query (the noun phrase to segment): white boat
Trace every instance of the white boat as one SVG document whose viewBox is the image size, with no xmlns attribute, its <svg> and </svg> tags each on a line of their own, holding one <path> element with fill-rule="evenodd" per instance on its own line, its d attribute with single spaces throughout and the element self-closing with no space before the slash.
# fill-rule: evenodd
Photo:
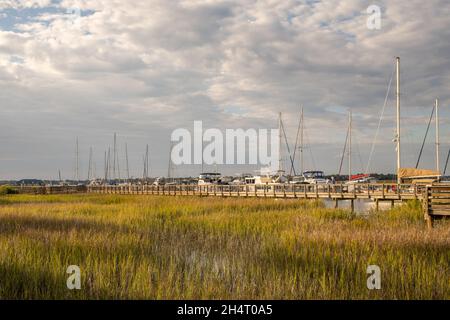
<svg viewBox="0 0 450 320">
<path fill-rule="evenodd" d="M 269 176 L 262 176 L 256 175 L 258 176 L 249 177 L 245 178 L 245 184 L 250 185 L 264 185 L 273 183 L 273 181 L 271 177 Z"/>
<path fill-rule="evenodd" d="M 330 182 L 330 180 L 325 178 L 324 172 L 322 171 L 307 171 L 303 173 L 304 181 L 305 183 L 310 184 L 329 184 Z"/>
<path fill-rule="evenodd" d="M 209 185 L 220 184 L 222 181 L 222 175 L 219 173 L 201 173 L 198 179 L 198 185 Z"/>
<path fill-rule="evenodd" d="M 161 186 L 166 184 L 166 179 L 163 177 L 158 177 L 153 183 L 154 186 Z"/>
<path fill-rule="evenodd" d="M 288 182 L 288 178 L 284 175 L 284 171 L 280 171 L 276 173 L 278 174 L 272 175 L 267 174 L 265 175 L 256 175 L 252 177 L 246 177 L 245 180 L 245 184 L 252 185 L 267 185 L 280 184 L 284 184 Z"/>
<path fill-rule="evenodd" d="M 305 180 L 304 176 L 294 176 L 293 178 L 292 176 L 292 180 L 288 183 L 293 184 L 304 184 L 306 183 Z"/>
</svg>

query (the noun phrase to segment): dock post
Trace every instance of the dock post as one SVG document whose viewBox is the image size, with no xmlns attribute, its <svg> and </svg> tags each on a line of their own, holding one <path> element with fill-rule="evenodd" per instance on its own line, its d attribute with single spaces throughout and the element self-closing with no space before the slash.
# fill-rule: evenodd
<svg viewBox="0 0 450 320">
<path fill-rule="evenodd" d="M 432 228 L 433 230 L 434 224 L 433 217 L 428 214 L 426 214 L 425 219 L 426 219 L 427 227 L 427 228 L 431 230 Z"/>
<path fill-rule="evenodd" d="M 375 202 L 376 212 L 379 212 L 379 199 L 376 199 Z"/>
<path fill-rule="evenodd" d="M 335 202 L 335 209 L 338 209 L 339 207 L 339 201 L 336 197 Z"/>
<path fill-rule="evenodd" d="M 355 205 L 354 201 L 356 200 L 352 199 L 351 202 L 351 212 L 354 213 L 355 211 Z"/>
<path fill-rule="evenodd" d="M 391 200 L 391 209 L 394 209 L 395 205 L 395 200 Z"/>
<path fill-rule="evenodd" d="M 425 190 L 424 197 L 423 205 L 424 209 L 424 214 L 428 229 L 433 229 L 433 218 L 430 214 L 430 188 L 428 185 Z"/>
</svg>

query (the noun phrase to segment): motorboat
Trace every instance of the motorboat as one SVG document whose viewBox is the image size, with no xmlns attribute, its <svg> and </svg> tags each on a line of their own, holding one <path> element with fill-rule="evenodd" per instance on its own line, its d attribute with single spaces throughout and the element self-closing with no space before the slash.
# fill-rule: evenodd
<svg viewBox="0 0 450 320">
<path fill-rule="evenodd" d="M 206 185 L 221 184 L 222 180 L 222 175 L 219 173 L 201 173 L 198 179 L 198 185 Z"/>
<path fill-rule="evenodd" d="M 303 173 L 304 181 L 307 184 L 329 184 L 330 182 L 330 180 L 325 178 L 325 175 L 323 171 L 307 171 Z"/>
</svg>

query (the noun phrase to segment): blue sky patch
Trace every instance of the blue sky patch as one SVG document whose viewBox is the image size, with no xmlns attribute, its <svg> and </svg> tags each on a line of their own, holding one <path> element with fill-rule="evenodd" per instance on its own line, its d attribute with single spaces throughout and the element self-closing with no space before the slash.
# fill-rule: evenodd
<svg viewBox="0 0 450 320">
<path fill-rule="evenodd" d="M 39 21 L 39 23 L 46 24 L 50 22 L 41 20 L 40 21 L 39 17 L 45 14 L 73 14 L 74 10 L 67 8 L 60 7 L 58 1 L 53 1 L 53 5 L 48 7 L 42 8 L 34 8 L 12 9 L 11 8 L 0 10 L 0 30 L 7 31 L 13 31 L 17 32 L 17 26 L 19 25 L 31 23 Z M 79 12 L 81 16 L 89 16 L 95 12 L 91 10 L 81 10 Z"/>
</svg>

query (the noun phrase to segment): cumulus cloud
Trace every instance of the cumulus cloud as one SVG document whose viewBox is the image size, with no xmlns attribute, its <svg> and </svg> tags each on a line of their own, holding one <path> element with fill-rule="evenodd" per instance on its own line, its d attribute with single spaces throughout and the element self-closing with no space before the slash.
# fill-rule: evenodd
<svg viewBox="0 0 450 320">
<path fill-rule="evenodd" d="M 127 140 L 132 151 L 133 175 L 140 175 L 141 157 L 145 143 L 151 144 L 154 175 L 166 173 L 170 130 L 181 127 L 191 128 L 193 120 L 203 120 L 209 127 L 228 128 L 275 127 L 277 114 L 282 110 L 292 141 L 301 105 L 305 108 L 311 155 L 307 165 L 334 174 L 345 135 L 346 113 L 349 108 L 353 109 L 362 162 L 366 162 L 396 55 L 402 57 L 402 90 L 405 136 L 405 161 L 413 162 L 434 98 L 439 97 L 443 106 L 449 103 L 448 87 L 450 60 L 450 7 L 445 0 L 420 1 L 416 0 L 377 1 L 382 10 L 382 30 L 368 30 L 366 23 L 368 16 L 366 10 L 372 1 L 307 1 L 291 0 L 197 1 L 51 0 L 3 0 L 0 4 L 0 75 L 1 118 L 0 139 L 3 151 L 0 157 L 0 178 L 32 176 L 41 177 L 55 176 L 59 167 L 70 177 L 75 136 L 80 136 L 85 150 L 94 145 L 99 168 L 103 153 L 113 132 L 118 132 L 123 142 Z M 376 171 L 394 170 L 393 121 L 393 92 L 390 99 L 376 156 Z M 444 141 L 449 142 L 449 132 L 443 124 Z M 424 164 L 432 165 L 433 156 L 431 151 Z M 234 173 L 236 168 L 223 168 Z"/>
</svg>

